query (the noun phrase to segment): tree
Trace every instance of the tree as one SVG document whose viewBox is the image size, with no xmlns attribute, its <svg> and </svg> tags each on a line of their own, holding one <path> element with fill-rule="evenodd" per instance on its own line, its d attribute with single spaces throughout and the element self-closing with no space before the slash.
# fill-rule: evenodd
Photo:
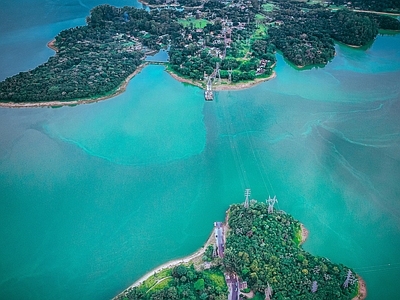
<svg viewBox="0 0 400 300">
<path fill-rule="evenodd" d="M 172 273 L 173 276 L 177 278 L 181 278 L 183 276 L 187 274 L 188 270 L 188 269 L 185 265 L 181 264 L 179 265 L 174 267 Z"/>
<path fill-rule="evenodd" d="M 200 291 L 204 290 L 204 285 L 205 283 L 203 278 L 201 278 L 197 280 L 194 284 L 194 286 L 195 290 Z"/>
</svg>

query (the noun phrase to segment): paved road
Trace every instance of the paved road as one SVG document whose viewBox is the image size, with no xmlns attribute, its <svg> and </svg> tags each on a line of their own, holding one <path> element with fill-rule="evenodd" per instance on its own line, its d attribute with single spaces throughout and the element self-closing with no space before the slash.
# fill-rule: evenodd
<svg viewBox="0 0 400 300">
<path fill-rule="evenodd" d="M 217 245 L 218 251 L 218 256 L 222 258 L 224 257 L 224 239 L 223 224 L 220 222 L 216 222 L 216 226 L 215 231 Z"/>
<path fill-rule="evenodd" d="M 238 278 L 236 277 L 232 278 L 226 278 L 226 282 L 228 286 L 229 290 L 229 293 L 228 300 L 238 300 L 239 298 L 240 291 L 239 290 L 239 285 Z"/>
</svg>

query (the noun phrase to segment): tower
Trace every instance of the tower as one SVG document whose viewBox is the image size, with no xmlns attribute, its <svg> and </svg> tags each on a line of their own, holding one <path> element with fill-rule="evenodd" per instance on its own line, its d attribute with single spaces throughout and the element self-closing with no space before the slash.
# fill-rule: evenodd
<svg viewBox="0 0 400 300">
<path fill-rule="evenodd" d="M 353 274 L 351 270 L 348 270 L 348 271 L 345 282 L 344 282 L 343 286 L 344 288 L 348 288 L 349 282 L 352 286 L 354 284 L 356 280 L 354 275 Z"/>
<path fill-rule="evenodd" d="M 267 284 L 267 288 L 265 290 L 265 300 L 269 300 L 272 298 L 270 298 L 272 295 L 272 289 L 269 284 L 268 282 Z"/>
<path fill-rule="evenodd" d="M 266 201 L 266 202 L 268 205 L 268 213 L 273 213 L 273 211 L 275 203 L 279 202 L 278 201 L 276 198 L 276 196 L 273 197 L 275 198 L 271 198 L 269 195 L 269 197 Z"/>
<path fill-rule="evenodd" d="M 245 189 L 245 194 L 244 192 L 245 198 L 244 207 L 247 208 L 249 207 L 249 199 L 251 192 L 251 190 L 249 189 Z"/>
<path fill-rule="evenodd" d="M 216 74 L 215 79 L 218 74 L 218 82 L 221 83 L 220 68 L 220 63 L 218 62 L 216 62 L 216 72 L 215 76 Z"/>
<path fill-rule="evenodd" d="M 316 293 L 318 289 L 318 285 L 317 281 L 313 281 L 312 284 L 311 291 L 312 293 Z"/>
</svg>

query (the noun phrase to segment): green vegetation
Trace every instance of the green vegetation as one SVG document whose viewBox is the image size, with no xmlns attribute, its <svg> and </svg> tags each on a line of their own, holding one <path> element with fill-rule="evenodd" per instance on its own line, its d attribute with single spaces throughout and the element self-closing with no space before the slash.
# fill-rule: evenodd
<svg viewBox="0 0 400 300">
<path fill-rule="evenodd" d="M 266 12 L 270 12 L 274 10 L 275 9 L 275 5 L 271 3 L 265 3 L 267 4 L 262 4 L 262 9 Z"/>
<path fill-rule="evenodd" d="M 300 223 L 291 216 L 283 212 L 268 213 L 268 206 L 263 203 L 251 203 L 247 209 L 240 205 L 232 205 L 229 210 L 229 225 L 230 229 L 226 244 L 225 256 L 223 261 L 226 271 L 238 274 L 242 279 L 247 281 L 248 285 L 253 291 L 263 293 L 269 284 L 273 290 L 273 299 L 351 299 L 357 294 L 358 284 L 353 276 L 348 288 L 343 287 L 347 274 L 350 269 L 340 264 L 334 264 L 325 258 L 314 256 L 302 249 L 299 244 Z M 317 288 L 313 290 L 313 286 L 317 286 Z M 352 275 L 356 273 L 352 270 Z"/>
<path fill-rule="evenodd" d="M 159 273 L 152 276 L 139 286 L 130 289 L 123 295 L 118 296 L 116 299 L 121 300 L 127 300 L 132 299 L 136 300 L 143 299 L 175 300 L 188 299 L 208 299 L 223 300 L 227 299 L 227 293 L 228 291 L 223 272 L 217 268 L 210 269 L 202 271 L 197 271 L 193 265 L 187 266 L 182 264 L 172 268 L 164 270 Z"/>
<path fill-rule="evenodd" d="M 179 24 L 180 24 L 186 28 L 187 27 L 189 27 L 191 29 L 203 29 L 206 25 L 210 23 L 208 20 L 202 19 L 189 18 L 185 19 L 180 19 L 178 20 Z"/>
<path fill-rule="evenodd" d="M 132 7 L 117 8 L 107 5 L 102 5 L 93 9 L 87 20 L 87 25 L 62 31 L 55 37 L 55 46 L 58 50 L 55 56 L 50 57 L 47 62 L 31 71 L 20 73 L 0 83 L 0 97 L 1 101 L 24 102 L 39 102 L 57 100 L 65 101 L 79 99 L 105 96 L 113 93 L 123 82 L 141 63 L 145 52 L 159 49 L 161 43 L 165 43 L 165 35 L 172 34 L 179 31 L 180 25 L 172 20 L 176 18 L 174 13 L 167 10 L 155 10 L 150 13 Z"/>
<path fill-rule="evenodd" d="M 303 3 L 283 3 L 280 10 L 274 10 L 273 17 L 277 22 L 277 26 L 270 28 L 269 33 L 270 39 L 289 61 L 298 66 L 304 67 L 308 65 L 325 64 L 331 60 L 334 56 L 335 51 L 334 46 L 334 40 L 350 45 L 357 46 L 363 46 L 373 41 L 378 33 L 378 26 L 373 17 L 345 10 L 341 10 L 333 12 L 328 9 L 322 8 L 318 5 L 307 5 L 308 11 L 301 10 L 306 5 Z"/>
<path fill-rule="evenodd" d="M 47 62 L 32 70 L 15 75 L 0 83 L 0 101 L 11 102 L 44 102 L 56 100 L 66 101 L 104 97 L 116 93 L 127 77 L 135 71 L 148 53 L 153 53 L 163 47 L 170 46 L 168 69 L 181 76 L 205 83 L 204 75 L 216 75 L 215 70 L 218 64 L 223 84 L 269 77 L 276 60 L 275 51 L 280 50 L 287 60 L 299 67 L 327 64 L 335 55 L 334 41 L 360 47 L 372 43 L 379 30 L 400 30 L 400 22 L 395 18 L 376 14 L 355 12 L 351 10 L 341 9 L 333 11 L 329 5 L 319 1 L 254 0 L 246 1 L 222 2 L 218 0 L 209 0 L 203 3 L 196 0 L 180 0 L 176 2 L 183 6 L 201 6 L 187 10 L 163 9 L 162 6 L 168 6 L 165 0 L 154 0 L 154 4 L 162 7 L 149 11 L 128 7 L 118 8 L 103 4 L 93 9 L 87 20 L 87 25 L 65 30 L 56 36 L 54 45 L 58 50 L 55 56 L 49 58 Z M 379 6 L 391 11 L 397 9 L 399 0 L 384 0 Z M 377 8 L 375 2 L 365 0 L 369 8 Z M 332 2 L 344 8 L 340 0 Z M 360 2 L 354 0 L 353 5 Z"/>
<path fill-rule="evenodd" d="M 254 299 L 265 299 L 264 293 L 268 286 L 272 287 L 273 295 L 272 299 L 351 299 L 356 296 L 359 286 L 358 281 L 353 270 L 341 264 L 334 264 L 325 258 L 312 255 L 301 248 L 301 224 L 291 216 L 281 211 L 268 212 L 268 205 L 251 200 L 250 206 L 246 208 L 240 204 L 231 205 L 228 211 L 228 220 L 229 230 L 227 234 L 224 259 L 213 257 L 213 245 L 208 246 L 205 251 L 202 260 L 210 263 L 206 263 L 212 268 L 204 270 L 204 265 L 200 263 L 188 265 L 181 264 L 169 269 L 165 269 L 155 274 L 137 287 L 131 288 L 116 298 L 117 300 L 140 299 L 226 299 L 228 291 L 224 273 L 229 275 L 236 274 L 241 281 L 247 281 L 248 288 L 242 290 L 243 294 L 253 291 L 255 295 Z"/>
<path fill-rule="evenodd" d="M 400 1 L 398 0 L 382 0 L 376 1 L 378 0 L 354 0 L 350 1 L 346 0 L 330 0 L 331 3 L 337 6 L 345 6 L 350 8 L 357 9 L 372 11 L 389 12 L 400 12 Z"/>
</svg>

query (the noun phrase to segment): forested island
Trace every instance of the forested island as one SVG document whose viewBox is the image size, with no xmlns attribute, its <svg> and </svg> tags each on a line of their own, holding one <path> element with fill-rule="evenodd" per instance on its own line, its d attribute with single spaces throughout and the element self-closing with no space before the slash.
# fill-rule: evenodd
<svg viewBox="0 0 400 300">
<path fill-rule="evenodd" d="M 341 264 L 335 264 L 326 258 L 315 256 L 303 250 L 301 246 L 304 229 L 301 224 L 290 215 L 280 210 L 271 210 L 267 204 L 252 200 L 248 206 L 241 204 L 231 205 L 227 212 L 226 223 L 224 228 L 226 238 L 225 250 L 222 258 L 216 254 L 215 245 L 206 245 L 201 259 L 195 255 L 185 263 L 172 263 L 168 266 L 151 272 L 147 279 L 132 286 L 116 297 L 115 300 L 146 299 L 234 299 L 235 288 L 244 298 L 266 299 L 364 299 L 366 295 L 365 285 L 352 269 Z"/>
<path fill-rule="evenodd" d="M 149 11 L 128 7 L 119 8 L 108 5 L 96 6 L 87 18 L 87 25 L 64 30 L 56 36 L 50 46 L 57 51 L 47 62 L 33 69 L 8 78 L 0 83 L 0 103 L 44 103 L 57 100 L 68 103 L 81 100 L 106 98 L 121 92 L 126 81 L 144 63 L 146 55 L 156 52 L 162 48 L 169 49 L 169 59 L 167 69 L 178 77 L 189 79 L 201 86 L 205 86 L 207 76 L 213 76 L 214 82 L 228 87 L 240 82 L 250 82 L 271 77 L 276 60 L 275 51 L 280 50 L 286 59 L 299 67 L 327 64 L 335 55 L 334 41 L 357 47 L 367 45 L 375 39 L 379 29 L 400 30 L 400 22 L 392 16 L 355 11 L 358 9 L 375 9 L 381 11 L 399 12 L 399 0 L 376 1 L 358 0 L 351 6 L 339 0 L 332 1 L 236 0 L 151 0 L 147 3 L 154 8 Z"/>
</svg>

